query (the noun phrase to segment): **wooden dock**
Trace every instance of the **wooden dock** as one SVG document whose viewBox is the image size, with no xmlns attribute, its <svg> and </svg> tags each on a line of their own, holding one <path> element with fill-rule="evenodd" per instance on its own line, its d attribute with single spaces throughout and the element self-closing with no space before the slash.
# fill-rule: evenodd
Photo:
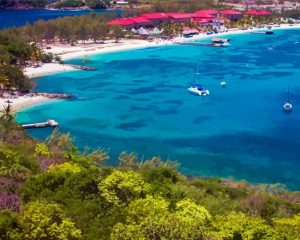
<svg viewBox="0 0 300 240">
<path fill-rule="evenodd" d="M 52 120 L 49 120 L 45 122 L 36 123 L 28 124 L 23 124 L 20 126 L 24 129 L 37 128 L 52 127 L 54 128 L 59 126 L 59 125 L 56 121 L 51 119 Z"/>
<path fill-rule="evenodd" d="M 192 46 L 213 46 L 213 44 L 209 43 L 202 43 L 188 42 L 183 42 L 181 43 L 176 43 L 177 45 Z"/>
<path fill-rule="evenodd" d="M 64 64 L 67 65 L 75 69 L 83 70 L 88 71 L 93 71 L 98 70 L 96 68 L 85 66 L 78 65 L 72 64 Z"/>
</svg>

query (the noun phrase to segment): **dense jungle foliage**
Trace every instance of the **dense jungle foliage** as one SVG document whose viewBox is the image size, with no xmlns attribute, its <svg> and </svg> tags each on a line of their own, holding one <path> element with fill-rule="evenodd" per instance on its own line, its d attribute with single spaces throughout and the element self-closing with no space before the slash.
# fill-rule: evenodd
<svg viewBox="0 0 300 240">
<path fill-rule="evenodd" d="M 56 131 L 43 143 L 26 136 L 16 123 L 10 107 L 6 107 L 3 111 L 0 121 L 0 239 L 11 240 L 45 240 L 94 239 L 135 240 L 147 239 L 226 240 L 261 240 L 265 239 L 276 240 L 297 240 L 300 235 L 300 192 L 288 192 L 282 185 L 252 185 L 243 181 L 238 182 L 227 179 L 188 177 L 177 171 L 177 162 L 164 161 L 157 157 L 141 161 L 135 153 L 120 152 L 118 166 L 111 167 L 107 162 L 110 153 L 104 149 L 92 150 L 86 149 L 80 150 L 75 146 L 69 134 L 63 134 Z"/>
</svg>

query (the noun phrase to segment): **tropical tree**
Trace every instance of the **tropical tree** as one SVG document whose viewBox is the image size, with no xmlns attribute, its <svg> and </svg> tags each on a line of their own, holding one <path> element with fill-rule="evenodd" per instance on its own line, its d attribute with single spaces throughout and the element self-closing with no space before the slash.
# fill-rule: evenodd
<svg viewBox="0 0 300 240">
<path fill-rule="evenodd" d="M 105 179 L 101 181 L 98 186 L 102 196 L 106 201 L 115 205 L 123 205 L 136 198 L 146 197 L 144 196 L 151 191 L 150 185 L 144 182 L 140 174 L 136 173 L 131 170 L 127 171 L 122 171 L 116 170 Z"/>
<path fill-rule="evenodd" d="M 21 211 L 20 221 L 20 225 L 22 229 L 22 236 L 24 240 L 73 240 L 80 239 L 81 235 L 81 231 L 75 227 L 75 224 L 68 218 L 64 214 L 60 206 L 57 204 L 41 202 L 33 202 L 24 206 Z"/>
</svg>

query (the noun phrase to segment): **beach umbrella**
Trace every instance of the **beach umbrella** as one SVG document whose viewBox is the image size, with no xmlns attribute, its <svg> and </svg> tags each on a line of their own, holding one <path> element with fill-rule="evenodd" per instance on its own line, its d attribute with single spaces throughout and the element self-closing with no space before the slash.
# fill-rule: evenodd
<svg viewBox="0 0 300 240">
<path fill-rule="evenodd" d="M 132 32 L 136 34 L 137 33 L 139 33 L 137 32 L 139 31 L 134 28 L 132 28 L 131 31 Z"/>
</svg>

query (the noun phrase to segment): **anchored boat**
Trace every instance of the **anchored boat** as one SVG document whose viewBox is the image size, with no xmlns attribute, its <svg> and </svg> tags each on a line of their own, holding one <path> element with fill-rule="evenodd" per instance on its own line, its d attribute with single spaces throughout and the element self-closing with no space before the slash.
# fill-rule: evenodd
<svg viewBox="0 0 300 240">
<path fill-rule="evenodd" d="M 199 79 L 199 76 L 200 74 L 198 70 L 198 66 L 197 65 L 197 70 L 195 78 L 195 82 L 194 86 L 189 87 L 188 90 L 190 93 L 198 96 L 205 96 L 209 95 L 209 90 L 206 89 L 198 83 Z"/>
<path fill-rule="evenodd" d="M 290 92 L 288 88 L 288 98 L 286 102 L 284 103 L 283 108 L 286 113 L 287 111 L 287 113 L 292 111 L 293 106 L 290 101 Z"/>
</svg>

